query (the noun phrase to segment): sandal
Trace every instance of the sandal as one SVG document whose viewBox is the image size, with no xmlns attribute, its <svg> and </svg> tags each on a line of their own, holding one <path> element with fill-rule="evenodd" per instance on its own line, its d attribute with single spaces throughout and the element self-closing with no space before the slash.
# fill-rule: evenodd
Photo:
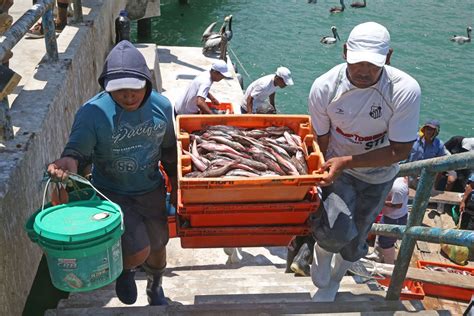
<svg viewBox="0 0 474 316">
<path fill-rule="evenodd" d="M 37 22 L 31 29 L 26 32 L 25 38 L 33 39 L 37 39 L 45 37 L 44 36 L 44 31 L 41 22 Z M 59 35 L 62 31 L 65 28 L 66 24 L 57 24 L 55 20 L 55 29 L 56 35 Z"/>
</svg>

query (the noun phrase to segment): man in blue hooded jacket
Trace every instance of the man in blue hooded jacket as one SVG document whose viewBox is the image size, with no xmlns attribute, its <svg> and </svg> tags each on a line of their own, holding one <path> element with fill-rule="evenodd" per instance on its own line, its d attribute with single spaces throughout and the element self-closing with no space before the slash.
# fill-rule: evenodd
<svg viewBox="0 0 474 316">
<path fill-rule="evenodd" d="M 173 111 L 169 100 L 152 89 L 151 76 L 143 56 L 129 41 L 122 41 L 112 49 L 107 58 L 98 82 L 104 90 L 85 103 L 76 114 L 68 142 L 60 158 L 48 166 L 48 171 L 53 178 L 65 180 L 68 172 L 76 173 L 92 162 L 92 181 L 95 186 L 114 202 L 120 205 L 124 216 L 125 231 L 122 237 L 122 246 L 124 270 L 116 282 L 116 294 L 124 304 L 133 304 L 137 298 L 137 288 L 135 282 L 135 268 L 140 265 L 144 268 L 147 274 L 147 294 L 150 305 L 168 305 L 161 284 L 166 264 L 166 245 L 168 241 L 168 232 L 166 206 L 166 191 L 163 176 L 159 170 L 159 163 L 163 166 L 172 183 L 171 201 L 176 206 L 176 163 L 177 159 L 176 140 L 172 118 Z"/>
</svg>

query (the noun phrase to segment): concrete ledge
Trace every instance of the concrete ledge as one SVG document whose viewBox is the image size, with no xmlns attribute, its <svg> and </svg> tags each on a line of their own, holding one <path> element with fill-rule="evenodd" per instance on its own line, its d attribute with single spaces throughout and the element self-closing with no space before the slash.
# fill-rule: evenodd
<svg viewBox="0 0 474 316">
<path fill-rule="evenodd" d="M 2 260 L 0 267 L 0 315 L 17 315 L 21 314 L 34 278 L 41 254 L 39 247 L 30 242 L 22 227 L 27 219 L 40 205 L 44 186 L 41 181 L 45 167 L 48 163 L 59 157 L 67 139 L 74 115 L 80 105 L 100 90 L 96 80 L 102 69 L 104 59 L 113 44 L 114 26 L 114 17 L 124 5 L 124 1 L 103 1 L 83 0 L 84 12 L 90 12 L 84 15 L 85 24 L 67 26 L 58 39 L 60 62 L 52 64 L 41 62 L 34 73 L 33 77 L 28 79 L 11 107 L 12 124 L 18 128 L 14 139 L 0 147 L 0 220 L 2 227 L 0 234 L 0 256 Z M 36 44 L 44 47 L 44 43 L 31 41 L 30 48 L 34 50 Z M 28 58 L 28 53 L 24 52 L 23 58 Z"/>
</svg>

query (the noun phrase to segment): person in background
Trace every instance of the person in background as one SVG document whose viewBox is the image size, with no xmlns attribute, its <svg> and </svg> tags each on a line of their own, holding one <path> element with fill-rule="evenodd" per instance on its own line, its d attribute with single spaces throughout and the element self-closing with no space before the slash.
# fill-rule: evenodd
<svg viewBox="0 0 474 316">
<path fill-rule="evenodd" d="M 56 33 L 61 33 L 64 28 L 67 24 L 68 10 L 70 0 L 57 0 L 57 5 L 58 9 L 57 11 L 57 15 L 55 19 L 55 29 Z M 44 32 L 43 27 L 41 22 L 37 22 L 31 29 L 27 31 L 26 38 L 34 39 L 43 38 L 44 36 Z M 37 0 L 33 0 L 33 4 L 36 4 Z"/>
<path fill-rule="evenodd" d="M 232 75 L 229 70 L 226 62 L 219 60 L 212 64 L 211 69 L 203 72 L 194 78 L 187 88 L 178 98 L 175 105 L 175 115 L 186 114 L 214 114 L 206 102 L 207 97 L 214 104 L 218 105 L 219 102 L 209 91 L 214 82 L 218 82 L 225 78 L 230 79 Z"/>
<path fill-rule="evenodd" d="M 383 216 L 380 222 L 381 224 L 402 225 L 406 225 L 408 216 L 408 198 L 409 194 L 408 181 L 408 177 L 399 177 L 396 178 L 384 204 L 382 211 Z M 374 252 L 366 257 L 369 259 L 374 259 L 375 261 L 390 264 L 394 264 L 396 256 L 395 243 L 398 238 L 382 236 L 377 236 L 375 241 Z"/>
<path fill-rule="evenodd" d="M 320 184 L 322 191 L 320 210 L 311 220 L 311 229 L 316 241 L 313 252 L 313 261 L 310 272 L 312 280 L 318 289 L 313 297 L 313 301 L 334 301 L 343 276 L 353 263 L 367 254 L 368 246 L 366 240 L 371 227 L 383 206 L 387 195 L 391 189 L 399 168 L 398 162 L 407 158 L 418 131 L 421 91 L 417 81 L 404 72 L 388 65 L 393 51 L 390 47 L 390 36 L 386 27 L 374 22 L 365 22 L 354 27 L 344 45 L 343 55 L 347 62 L 338 65 L 316 79 L 312 86 L 308 102 L 314 132 L 317 137 L 317 142 L 326 160 L 319 172 L 323 174 Z M 330 265 L 334 256 L 334 268 Z"/>
<path fill-rule="evenodd" d="M 467 183 L 467 180 L 471 172 L 471 169 L 461 169 L 456 171 L 456 181 L 449 183 L 446 175 L 443 175 L 438 183 L 438 187 L 441 188 L 445 187 L 447 191 L 464 192 L 465 187 Z M 447 150 L 452 154 L 456 154 L 470 151 L 474 150 L 474 138 L 469 138 L 461 136 L 453 136 L 444 144 Z"/>
<path fill-rule="evenodd" d="M 468 179 L 460 206 L 461 218 L 460 229 L 469 230 L 474 230 L 474 172 L 470 174 Z"/>
<path fill-rule="evenodd" d="M 258 114 L 272 114 L 276 113 L 275 99 L 275 95 L 277 88 L 283 88 L 294 85 L 290 70 L 285 67 L 278 67 L 275 73 L 260 78 L 251 83 L 247 88 L 245 92 L 243 102 L 241 106 L 241 110 L 243 114 L 249 113 Z"/>
<path fill-rule="evenodd" d="M 112 49 L 106 59 L 99 83 L 104 90 L 85 103 L 76 114 L 69 139 L 60 158 L 48 166 L 48 172 L 53 179 L 65 180 L 69 172 L 77 173 L 92 162 L 92 183 L 111 200 L 119 205 L 124 215 L 125 232 L 122 236 L 123 271 L 116 281 L 115 288 L 118 298 L 125 304 L 133 304 L 137 298 L 137 287 L 135 281 L 135 268 L 140 265 L 147 273 L 147 287 L 146 291 L 150 305 L 168 305 L 161 285 L 166 266 L 166 246 L 169 237 L 166 204 L 166 190 L 163 177 L 160 171 L 161 163 L 172 184 L 171 203 L 176 206 L 177 143 L 174 129 L 172 106 L 167 99 L 152 89 L 151 73 L 142 54 L 130 42 L 123 40 Z"/>
<path fill-rule="evenodd" d="M 411 162 L 445 156 L 452 155 L 446 148 L 441 140 L 437 136 L 440 130 L 440 124 L 438 120 L 432 119 L 428 119 L 422 127 L 421 127 L 419 135 L 412 148 L 406 162 Z M 447 181 L 447 185 L 452 186 L 457 177 L 455 170 L 446 171 Z M 412 188 L 416 188 L 418 181 L 418 177 L 409 177 L 409 186 Z M 444 188 L 440 188 L 438 184 L 444 173 L 439 173 L 436 178 L 434 187 L 438 189 L 444 190 Z"/>
</svg>

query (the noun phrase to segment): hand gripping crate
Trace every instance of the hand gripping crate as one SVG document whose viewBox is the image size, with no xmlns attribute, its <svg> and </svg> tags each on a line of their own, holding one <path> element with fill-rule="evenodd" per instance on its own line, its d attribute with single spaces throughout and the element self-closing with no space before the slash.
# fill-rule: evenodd
<svg viewBox="0 0 474 316">
<path fill-rule="evenodd" d="M 323 156 L 314 139 L 309 115 L 248 115 L 181 115 L 177 117 L 178 145 L 178 185 L 181 191 L 182 203 L 186 205 L 196 203 L 239 203 L 262 202 L 284 202 L 302 201 L 311 188 L 316 185 L 323 175 L 316 172 L 324 162 Z M 247 128 L 263 128 L 271 126 L 287 126 L 303 139 L 303 149 L 309 172 L 309 175 L 242 178 L 238 177 L 220 178 L 187 178 L 183 176 L 192 171 L 191 157 L 182 153 L 182 149 L 189 149 L 190 139 L 190 133 L 204 129 L 211 125 L 226 125 Z"/>
</svg>

